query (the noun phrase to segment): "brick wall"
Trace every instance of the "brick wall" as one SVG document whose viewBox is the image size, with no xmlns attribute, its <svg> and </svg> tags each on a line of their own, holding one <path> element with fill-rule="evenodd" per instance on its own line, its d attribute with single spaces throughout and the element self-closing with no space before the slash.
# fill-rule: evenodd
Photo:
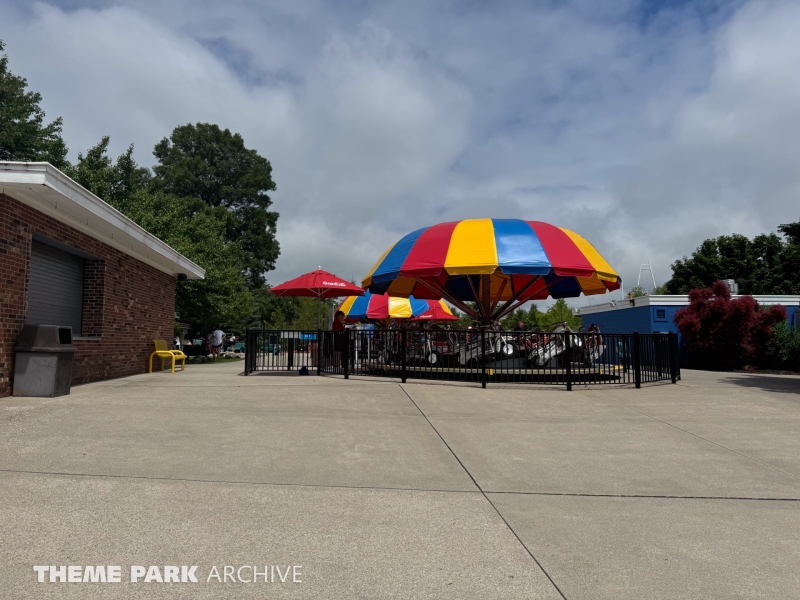
<svg viewBox="0 0 800 600">
<path fill-rule="evenodd" d="M 173 333 L 176 279 L 5 195 L 0 193 L 0 397 L 9 396 L 13 382 L 13 351 L 25 319 L 27 286 L 32 234 L 36 233 L 96 257 L 85 262 L 83 329 L 80 335 L 86 339 L 75 340 L 76 352 L 73 376 L 73 385 L 145 372 L 153 339 L 172 340 Z M 155 361 L 154 369 L 160 366 L 160 361 Z"/>
</svg>

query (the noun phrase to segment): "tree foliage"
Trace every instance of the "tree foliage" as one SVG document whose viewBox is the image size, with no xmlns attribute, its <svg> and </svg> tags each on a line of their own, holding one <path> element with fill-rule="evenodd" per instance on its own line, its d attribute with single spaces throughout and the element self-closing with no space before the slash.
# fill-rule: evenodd
<svg viewBox="0 0 800 600">
<path fill-rule="evenodd" d="M 689 292 L 689 306 L 678 310 L 675 315 L 675 321 L 688 346 L 694 360 L 699 366 L 716 370 L 727 370 L 739 368 L 751 361 L 772 335 L 772 326 L 787 319 L 786 309 L 781 306 L 772 306 L 763 311 L 753 296 L 743 296 L 734 300 L 725 284 L 716 281 L 711 288 L 694 289 Z"/>
<path fill-rule="evenodd" d="M 58 168 L 64 168 L 67 164 L 67 147 L 61 136 L 63 120 L 59 117 L 47 125 L 44 121 L 46 115 L 39 105 L 42 99 L 39 93 L 27 91 L 27 80 L 8 71 L 8 58 L 3 54 L 0 58 L 0 160 L 29 161 L 39 161 L 48 162 Z M 6 47 L 0 39 L 0 53 Z"/>
<path fill-rule="evenodd" d="M 561 323 L 566 323 L 571 329 L 576 330 L 580 328 L 582 322 L 581 317 L 574 315 L 572 309 L 563 298 L 557 300 L 540 316 L 539 323 L 541 328 L 549 331 Z"/>
<path fill-rule="evenodd" d="M 213 124 L 198 123 L 176 127 L 169 138 L 164 138 L 155 146 L 154 154 L 159 164 L 154 167 L 154 185 L 163 192 L 183 198 L 200 199 L 207 207 L 225 209 L 226 241 L 239 243 L 244 252 L 245 272 L 251 287 L 256 288 L 265 284 L 265 272 L 274 269 L 280 246 L 275 238 L 278 213 L 268 210 L 272 203 L 268 193 L 277 189 L 271 177 L 272 169 L 270 162 L 255 151 L 245 147 L 243 137 Z"/>
<path fill-rule="evenodd" d="M 648 295 L 647 291 L 641 286 L 634 286 L 630 291 L 628 295 L 632 298 L 641 297 Z"/>
<path fill-rule="evenodd" d="M 540 327 L 540 322 L 542 315 L 535 304 L 532 303 L 527 311 L 520 307 L 510 314 L 501 320 L 501 324 L 504 330 L 512 330 L 518 326 L 519 322 L 522 322 L 526 330 L 534 330 Z"/>
<path fill-rule="evenodd" d="M 574 315 L 571 308 L 564 299 L 557 299 L 545 312 L 541 312 L 536 304 L 531 303 L 527 310 L 521 307 L 502 319 L 501 324 L 504 330 L 513 330 L 521 320 L 527 330 L 550 330 L 565 321 L 574 331 L 581 327 L 581 318 Z M 469 326 L 476 328 L 480 326 L 479 322 L 462 313 L 454 310 L 455 315 L 461 317 L 457 327 L 464 329 Z"/>
<path fill-rule="evenodd" d="M 239 242 L 226 240 L 226 223 L 212 209 L 191 199 L 183 199 L 152 187 L 150 172 L 138 166 L 132 156 L 132 146 L 114 162 L 107 154 L 109 139 L 105 136 L 99 144 L 88 151 L 86 155 L 80 154 L 76 165 L 67 168 L 66 173 L 89 190 L 102 198 L 139 225 L 206 270 L 205 279 L 177 282 L 176 310 L 181 320 L 196 324 L 206 329 L 219 324 L 238 330 L 244 330 L 254 313 L 254 301 L 243 273 L 245 268 L 245 254 Z"/>
<path fill-rule="evenodd" d="M 800 294 L 800 221 L 779 226 L 778 230 L 783 236 L 774 233 L 758 235 L 751 239 L 739 234 L 705 240 L 690 256 L 675 261 L 672 266 L 673 276 L 664 286 L 668 294 L 685 294 L 696 288 L 709 288 L 714 282 L 724 279 L 736 279 L 741 294 Z"/>
<path fill-rule="evenodd" d="M 792 326 L 785 321 L 776 324 L 773 328 L 773 335 L 765 345 L 756 362 L 759 368 L 766 369 L 788 370 L 796 372 L 800 371 L 800 329 Z"/>
</svg>

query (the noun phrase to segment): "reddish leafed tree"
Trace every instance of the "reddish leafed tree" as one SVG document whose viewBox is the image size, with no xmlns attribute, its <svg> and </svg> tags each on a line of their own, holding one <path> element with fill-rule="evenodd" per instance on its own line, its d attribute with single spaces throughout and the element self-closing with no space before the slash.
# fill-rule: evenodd
<svg viewBox="0 0 800 600">
<path fill-rule="evenodd" d="M 752 296 L 743 296 L 737 299 L 731 299 L 730 291 L 723 282 L 715 282 L 710 289 L 694 289 L 689 292 L 690 305 L 676 312 L 674 319 L 697 365 L 716 370 L 727 370 L 740 368 L 752 360 L 764 344 L 772 335 L 772 325 L 787 319 L 787 312 L 783 306 L 771 306 L 764 311 Z"/>
</svg>

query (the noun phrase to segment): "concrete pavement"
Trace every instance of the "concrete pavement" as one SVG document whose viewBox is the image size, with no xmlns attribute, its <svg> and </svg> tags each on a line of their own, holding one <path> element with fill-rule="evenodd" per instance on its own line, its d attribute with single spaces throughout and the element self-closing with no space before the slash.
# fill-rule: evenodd
<svg viewBox="0 0 800 600">
<path fill-rule="evenodd" d="M 0 597 L 17 598 L 614 598 L 800 598 L 800 377 L 685 372 L 682 382 L 635 389 L 606 387 L 565 390 L 507 384 L 482 389 L 469 385 L 268 375 L 240 376 L 241 364 L 189 366 L 183 374 L 156 373 L 77 387 L 68 398 L 0 400 Z M 123 583 L 37 583 L 33 565 L 122 565 Z M 206 579 L 215 565 L 222 575 L 224 566 L 302 566 L 302 583 L 223 583 Z M 130 565 L 197 565 L 198 583 L 129 583 Z"/>
</svg>

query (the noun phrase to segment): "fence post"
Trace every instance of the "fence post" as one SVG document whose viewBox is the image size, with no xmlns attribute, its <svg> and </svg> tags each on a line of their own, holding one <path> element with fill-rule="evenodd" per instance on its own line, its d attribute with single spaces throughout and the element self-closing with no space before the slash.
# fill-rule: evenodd
<svg viewBox="0 0 800 600">
<path fill-rule="evenodd" d="M 292 370 L 294 365 L 295 339 L 291 336 L 287 341 L 287 371 Z M 289 335 L 294 335 L 294 333 L 290 333 Z"/>
<path fill-rule="evenodd" d="M 564 354 L 566 387 L 567 391 L 572 391 L 572 379 L 571 354 L 571 334 L 567 331 L 565 334 L 564 349 Z"/>
<path fill-rule="evenodd" d="M 406 384 L 407 378 L 407 330 L 404 324 L 401 329 L 401 382 Z"/>
<path fill-rule="evenodd" d="M 671 381 L 674 385 L 677 381 L 677 371 L 678 359 L 677 352 L 678 348 L 677 341 L 677 334 L 673 332 L 668 333 L 669 339 L 669 358 L 671 378 Z"/>
<path fill-rule="evenodd" d="M 344 347 L 342 359 L 344 364 L 344 378 L 349 380 L 349 370 L 350 348 L 350 330 L 345 329 L 345 331 L 338 334 L 344 337 Z"/>
<path fill-rule="evenodd" d="M 249 344 L 250 335 L 249 332 L 249 328 L 247 328 L 245 335 L 245 365 L 244 374 L 245 376 L 249 375 L 250 357 L 250 353 L 246 351 Z"/>
<path fill-rule="evenodd" d="M 323 354 L 323 344 L 322 333 L 321 329 L 318 329 L 316 338 L 317 346 L 316 350 L 317 356 L 317 375 L 319 376 L 321 373 L 321 365 Z"/>
<path fill-rule="evenodd" d="M 640 337 L 638 332 L 633 332 L 633 359 L 635 388 L 641 388 L 641 372 L 640 349 Z"/>
<path fill-rule="evenodd" d="M 485 389 L 487 385 L 486 370 L 486 362 L 487 350 L 485 340 L 485 335 L 486 327 L 481 325 L 481 366 L 482 370 L 481 377 L 482 388 Z"/>
</svg>

